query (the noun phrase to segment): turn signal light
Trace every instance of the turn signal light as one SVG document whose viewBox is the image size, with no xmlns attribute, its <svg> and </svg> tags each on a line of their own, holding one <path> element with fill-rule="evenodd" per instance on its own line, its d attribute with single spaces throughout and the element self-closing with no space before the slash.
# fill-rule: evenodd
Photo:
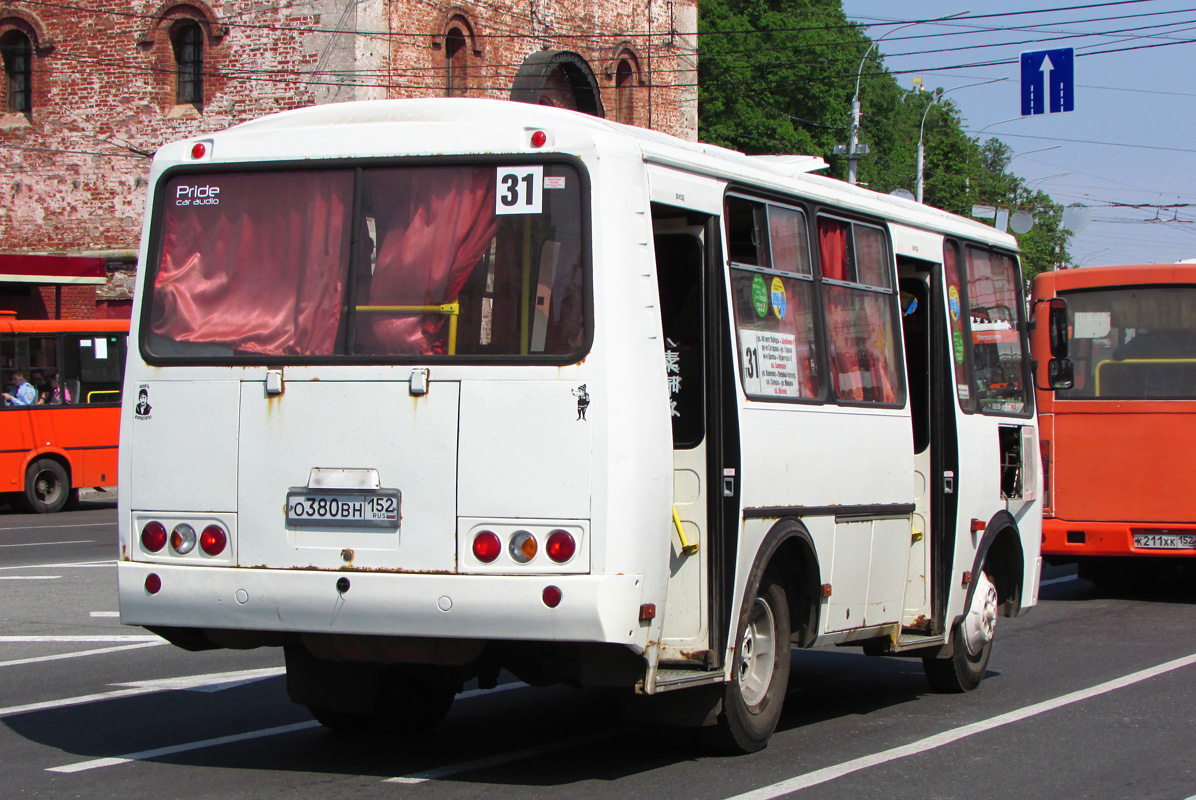
<svg viewBox="0 0 1196 800">
<path fill-rule="evenodd" d="M 171 548 L 180 555 L 185 555 L 191 552 L 194 548 L 196 544 L 196 534 L 193 527 L 184 523 L 175 526 L 171 533 L 170 540 Z"/>
<path fill-rule="evenodd" d="M 576 542 L 573 536 L 567 531 L 559 529 L 553 531 L 548 537 L 545 550 L 549 558 L 556 563 L 565 563 L 573 557 L 576 551 Z"/>
<path fill-rule="evenodd" d="M 510 554 L 515 561 L 522 564 L 530 562 L 535 556 L 538 550 L 537 542 L 530 532 L 520 530 L 516 532 L 512 537 L 510 541 L 509 550 Z"/>
<path fill-rule="evenodd" d="M 216 556 L 221 554 L 224 550 L 227 544 L 227 535 L 223 529 L 217 525 L 208 525 L 203 531 L 200 537 L 200 546 L 204 553 L 210 556 Z"/>
<path fill-rule="evenodd" d="M 502 546 L 498 536 L 493 532 L 488 530 L 479 532 L 475 537 L 472 546 L 472 550 L 475 558 L 484 563 L 491 563 L 498 557 L 502 550 Z"/>
<path fill-rule="evenodd" d="M 165 547 L 168 538 L 166 529 L 162 523 L 153 520 L 145 525 L 141 533 L 141 541 L 144 549 L 150 552 L 159 552 Z"/>
</svg>

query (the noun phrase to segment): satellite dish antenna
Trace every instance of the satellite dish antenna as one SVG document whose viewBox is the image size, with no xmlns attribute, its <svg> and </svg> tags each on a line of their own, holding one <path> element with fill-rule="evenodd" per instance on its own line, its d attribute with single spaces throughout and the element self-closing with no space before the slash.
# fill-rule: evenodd
<svg viewBox="0 0 1196 800">
<path fill-rule="evenodd" d="M 1070 205 L 1065 208 L 1062 215 L 1062 225 L 1073 233 L 1079 233 L 1085 230 L 1088 226 L 1091 220 L 1091 214 L 1090 209 L 1082 204 L 1077 202 Z"/>
<path fill-rule="evenodd" d="M 1015 234 L 1024 234 L 1029 232 L 1032 228 L 1034 224 L 1034 220 L 1033 216 L 1029 211 L 1023 210 L 1019 210 L 1010 217 L 1009 227 Z"/>
</svg>

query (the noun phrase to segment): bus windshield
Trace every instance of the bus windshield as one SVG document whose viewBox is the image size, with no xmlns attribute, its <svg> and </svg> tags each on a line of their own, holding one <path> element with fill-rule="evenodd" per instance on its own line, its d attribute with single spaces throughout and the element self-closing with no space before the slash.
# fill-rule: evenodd
<svg viewBox="0 0 1196 800">
<path fill-rule="evenodd" d="M 159 215 L 143 345 L 147 356 L 252 363 L 268 359 L 396 361 L 458 356 L 538 357 L 566 363 L 582 356 L 586 342 L 581 178 L 569 164 L 506 166 L 453 165 L 178 173 L 167 180 Z"/>
<path fill-rule="evenodd" d="M 1075 371 L 1074 389 L 1058 392 L 1059 399 L 1169 400 L 1196 400 L 1196 326 L 1196 286 L 1141 287 L 1131 286 L 1061 293 L 1067 300 L 1072 333 L 1071 356 Z"/>
</svg>

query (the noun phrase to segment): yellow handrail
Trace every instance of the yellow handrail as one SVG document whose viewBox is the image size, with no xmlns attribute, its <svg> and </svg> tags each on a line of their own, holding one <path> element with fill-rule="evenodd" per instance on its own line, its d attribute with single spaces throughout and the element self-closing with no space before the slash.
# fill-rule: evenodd
<svg viewBox="0 0 1196 800">
<path fill-rule="evenodd" d="M 115 395 L 119 398 L 120 394 L 120 390 L 96 390 L 87 392 L 86 399 L 86 403 L 93 403 L 93 398 L 99 395 Z"/>
<path fill-rule="evenodd" d="M 1095 396 L 1100 398 L 1101 369 L 1107 364 L 1171 364 L 1175 363 L 1196 364 L 1196 358 L 1181 358 L 1177 359 L 1106 359 L 1098 362 L 1095 373 Z"/>
<path fill-rule="evenodd" d="M 354 308 L 357 312 L 383 314 L 391 313 L 406 314 L 439 313 L 449 317 L 449 330 L 448 355 L 455 355 L 457 328 L 457 323 L 460 312 L 460 304 L 458 300 L 453 302 L 439 305 L 359 305 Z"/>
<path fill-rule="evenodd" d="M 672 512 L 673 521 L 680 540 L 682 545 L 682 553 L 688 555 L 698 552 L 699 546 L 698 542 L 693 543 L 689 543 L 683 531 L 682 524 L 677 511 L 676 506 L 674 506 Z"/>
</svg>

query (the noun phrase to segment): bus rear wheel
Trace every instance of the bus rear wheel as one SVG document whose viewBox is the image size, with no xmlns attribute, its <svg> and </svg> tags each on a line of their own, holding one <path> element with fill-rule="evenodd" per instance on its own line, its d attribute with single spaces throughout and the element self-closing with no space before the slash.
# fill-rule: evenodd
<svg viewBox="0 0 1196 800">
<path fill-rule="evenodd" d="M 72 491 L 66 469 L 56 460 L 49 458 L 40 458 L 31 463 L 26 473 L 25 492 L 26 505 L 35 513 L 55 513 L 63 509 L 71 498 Z"/>
<path fill-rule="evenodd" d="M 741 615 L 731 678 L 724 691 L 723 706 L 714 727 L 703 729 L 708 745 L 725 752 L 748 753 L 759 751 L 765 747 L 779 720 L 788 684 L 790 661 L 790 625 L 788 601 L 783 584 L 771 573 L 766 573 L 750 602 Z"/>
<path fill-rule="evenodd" d="M 991 653 L 999 604 L 996 588 L 986 573 L 981 571 L 968 611 L 956 626 L 952 634 L 952 655 L 946 658 L 928 657 L 923 659 L 924 670 L 931 687 L 938 693 L 963 693 L 977 688 L 984 678 Z"/>
</svg>

